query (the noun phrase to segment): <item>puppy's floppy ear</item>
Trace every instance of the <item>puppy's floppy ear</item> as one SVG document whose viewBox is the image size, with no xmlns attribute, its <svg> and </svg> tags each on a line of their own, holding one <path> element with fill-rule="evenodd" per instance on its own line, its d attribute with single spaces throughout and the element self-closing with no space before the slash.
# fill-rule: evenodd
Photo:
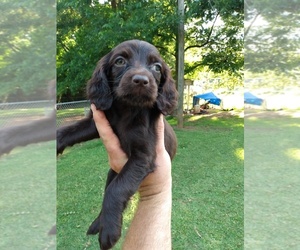
<svg viewBox="0 0 300 250">
<path fill-rule="evenodd" d="M 178 97 L 178 93 L 175 86 L 175 82 L 171 76 L 171 72 L 168 66 L 163 62 L 161 82 L 158 89 L 157 106 L 160 111 L 165 115 L 170 114 L 176 108 L 177 104 Z"/>
<path fill-rule="evenodd" d="M 98 63 L 96 68 L 93 73 L 92 78 L 88 81 L 87 88 L 87 95 L 91 103 L 95 104 L 96 108 L 102 110 L 106 110 L 110 108 L 112 104 L 113 98 L 107 77 L 109 68 L 108 63 L 110 56 L 110 54 L 108 54 L 102 58 Z"/>
</svg>

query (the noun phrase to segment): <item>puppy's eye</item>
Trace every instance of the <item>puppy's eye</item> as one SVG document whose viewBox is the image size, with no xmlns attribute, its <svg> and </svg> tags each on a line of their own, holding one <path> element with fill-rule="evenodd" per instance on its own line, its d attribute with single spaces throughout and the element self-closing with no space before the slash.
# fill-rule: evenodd
<svg viewBox="0 0 300 250">
<path fill-rule="evenodd" d="M 162 65 L 159 63 L 155 63 L 152 67 L 153 70 L 160 73 L 162 68 Z"/>
<path fill-rule="evenodd" d="M 122 57 L 118 57 L 115 61 L 115 65 L 119 67 L 124 66 L 126 63 L 125 59 Z"/>
</svg>

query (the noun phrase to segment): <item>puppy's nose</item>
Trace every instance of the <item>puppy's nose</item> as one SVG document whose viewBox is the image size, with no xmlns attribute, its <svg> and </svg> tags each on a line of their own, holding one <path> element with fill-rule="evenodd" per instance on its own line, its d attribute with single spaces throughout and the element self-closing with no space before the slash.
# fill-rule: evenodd
<svg viewBox="0 0 300 250">
<path fill-rule="evenodd" d="M 147 76 L 143 75 L 134 75 L 132 79 L 133 83 L 135 83 L 137 85 L 145 85 L 149 84 L 149 78 Z"/>
</svg>

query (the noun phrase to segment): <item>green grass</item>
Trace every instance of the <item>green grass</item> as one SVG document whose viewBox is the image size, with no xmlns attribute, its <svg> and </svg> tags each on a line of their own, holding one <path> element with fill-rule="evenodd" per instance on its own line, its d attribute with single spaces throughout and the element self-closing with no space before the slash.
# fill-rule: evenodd
<svg viewBox="0 0 300 250">
<path fill-rule="evenodd" d="M 300 245 L 300 221 L 299 212 L 300 202 L 299 198 L 300 188 L 299 184 L 300 148 L 300 136 L 299 138 L 300 119 L 291 117 L 291 115 L 275 115 L 279 112 L 264 112 L 263 118 L 258 115 L 245 119 L 245 249 L 299 249 Z"/>
<path fill-rule="evenodd" d="M 173 188 L 172 233 L 173 249 L 243 249 L 243 213 L 243 119 L 234 116 L 228 117 L 215 117 L 192 116 L 185 118 L 185 129 L 175 129 L 179 142 L 177 155 L 172 164 Z M 86 230 L 100 210 L 103 192 L 108 166 L 106 152 L 99 139 L 77 145 L 69 149 L 58 159 L 57 172 L 57 185 L 58 189 L 57 204 L 57 222 L 58 226 L 57 245 L 58 249 L 98 249 L 97 237 L 86 236 Z M 137 201 L 136 196 L 128 209 L 123 223 L 124 235 L 130 221 Z M 174 121 L 170 116 L 169 122 L 174 125 Z M 113 249 L 121 249 L 119 244 Z"/>
<path fill-rule="evenodd" d="M 179 143 L 177 156 L 174 161 L 173 166 L 173 218 L 172 222 L 173 230 L 173 249 L 243 249 L 243 120 L 235 117 L 227 118 L 202 118 L 192 122 L 188 120 L 185 124 L 188 128 L 184 130 L 176 130 Z"/>
<path fill-rule="evenodd" d="M 27 147 L 14 149 L 9 155 L 5 155 L 0 158 L 0 220 L 0 228 L 1 232 L 0 241 L 0 249 L 14 250 L 17 249 L 56 249 L 56 241 L 55 236 L 48 236 L 49 231 L 55 223 L 56 217 L 56 170 L 55 143 L 53 140 L 52 142 L 42 143 L 27 146 Z"/>
</svg>

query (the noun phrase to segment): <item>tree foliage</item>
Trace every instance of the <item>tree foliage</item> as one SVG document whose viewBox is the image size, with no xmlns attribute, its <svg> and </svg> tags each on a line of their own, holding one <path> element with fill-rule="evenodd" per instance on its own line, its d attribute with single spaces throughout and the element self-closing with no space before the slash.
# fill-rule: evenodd
<svg viewBox="0 0 300 250">
<path fill-rule="evenodd" d="M 177 56 L 176 47 L 178 20 L 176 1 L 117 0 L 108 1 L 103 4 L 95 1 L 58 0 L 57 47 L 58 51 L 57 60 L 58 87 L 57 89 L 59 101 L 82 99 L 86 81 L 89 79 L 97 61 L 113 47 L 124 40 L 133 39 L 145 40 L 155 45 L 160 51 L 164 58 L 173 70 L 175 78 Z M 215 72 L 227 71 L 234 74 L 239 74 L 243 66 L 242 46 L 243 42 L 242 34 L 243 18 L 243 1 L 234 0 L 230 1 L 221 0 L 201 1 L 194 1 L 188 0 L 186 4 L 185 16 L 186 28 L 186 52 L 195 51 L 201 55 L 198 61 L 186 62 L 186 74 L 208 67 Z M 216 25 L 213 21 L 217 19 L 222 20 L 222 24 Z"/>
<path fill-rule="evenodd" d="M 71 0 L 57 0 L 57 28 L 56 32 L 57 88 L 58 97 L 60 101 L 84 99 L 85 86 L 98 60 L 112 48 L 122 41 L 130 39 L 138 39 L 145 40 L 155 45 L 173 70 L 176 79 L 177 46 L 176 48 L 178 20 L 176 0 L 155 0 L 151 1 L 143 0 L 112 0 L 104 2 L 92 0 L 79 1 Z M 37 97 L 45 88 L 47 82 L 55 78 L 55 70 L 53 66 L 55 62 L 55 3 L 51 0 L 42 1 L 34 0 L 19 2 L 4 0 L 1 4 L 0 13 L 2 17 L 0 23 L 1 31 L 0 66 L 1 78 L 0 82 L 1 88 L 0 98 L 4 100 L 13 93 L 20 90 L 29 99 Z M 212 71 L 220 73 L 225 71 L 231 74 L 239 74 L 243 66 L 242 43 L 243 1 L 235 0 L 211 0 L 207 1 L 191 0 L 185 0 L 185 39 L 186 43 L 185 54 L 197 53 L 196 60 L 185 61 L 185 72 L 187 77 L 197 71 L 207 68 Z"/>
<path fill-rule="evenodd" d="M 200 60 L 187 64 L 186 73 L 193 71 L 199 67 L 204 68 L 202 67 L 208 66 L 210 70 L 220 74 L 223 71 L 227 71 L 238 75 L 244 64 L 242 51 L 243 49 L 243 35 L 242 30 L 244 26 L 243 22 L 244 18 L 243 14 L 244 10 L 243 1 L 237 0 L 229 1 L 217 0 L 215 1 L 191 1 L 187 5 L 186 22 L 188 27 L 187 31 L 186 46 L 185 50 L 196 48 L 198 49 L 197 53 L 201 55 Z"/>
<path fill-rule="evenodd" d="M 245 33 L 246 37 L 245 42 L 245 66 L 247 70 L 259 73 L 266 72 L 271 70 L 279 74 L 284 73 L 295 75 L 299 69 L 300 58 L 299 53 L 299 47 L 300 37 L 299 35 L 300 15 L 298 10 L 300 6 L 300 1 L 298 0 L 291 1 L 269 0 L 246 0 L 245 13 L 246 26 Z"/>
<path fill-rule="evenodd" d="M 1 88 L 0 97 L 4 102 L 12 93 L 20 94 L 27 99 L 39 99 L 47 97 L 47 86 L 48 82 L 55 79 L 55 18 L 56 16 L 55 1 L 51 0 L 43 1 L 34 0 L 22 1 L 13 1 L 3 0 L 0 5 L 0 13 L 1 17 L 0 26 L 0 56 L 1 60 L 0 69 L 0 86 Z"/>
</svg>

